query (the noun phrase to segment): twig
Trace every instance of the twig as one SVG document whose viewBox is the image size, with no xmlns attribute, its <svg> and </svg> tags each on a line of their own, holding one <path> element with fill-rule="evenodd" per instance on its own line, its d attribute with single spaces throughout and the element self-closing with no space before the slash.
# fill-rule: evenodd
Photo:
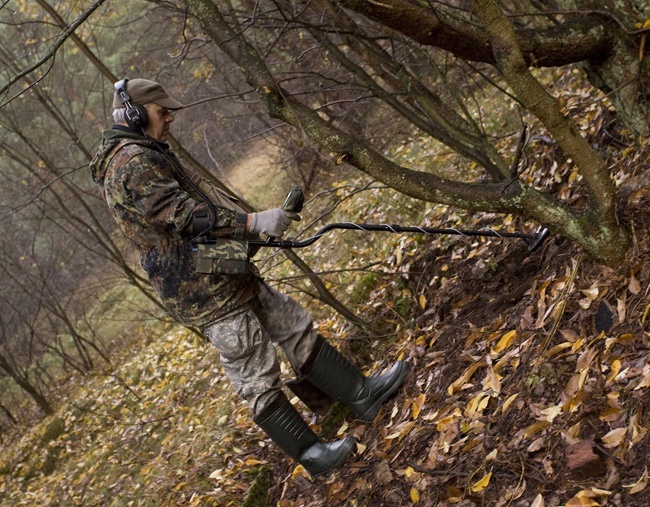
<svg viewBox="0 0 650 507">
<path fill-rule="evenodd" d="M 527 167 L 527 162 L 520 171 L 519 168 L 523 151 L 527 144 L 529 139 L 527 125 L 524 124 L 519 136 L 518 142 L 515 153 L 515 156 L 511 165 L 510 170 L 511 179 L 502 190 L 502 194 L 515 182 Z"/>
<path fill-rule="evenodd" d="M 581 256 L 579 256 L 573 269 L 564 291 L 560 299 L 560 303 L 562 306 L 559 314 L 556 319 L 553 327 L 551 331 L 544 340 L 539 350 L 540 356 L 544 354 L 554 336 L 558 329 L 564 315 L 566 308 L 566 300 L 567 300 L 577 273 L 581 260 Z"/>
<path fill-rule="evenodd" d="M 49 51 L 39 60 L 34 64 L 16 75 L 0 88 L 0 95 L 4 94 L 10 87 L 24 77 L 40 67 L 46 62 L 55 56 L 57 51 L 67 39 L 73 34 L 76 29 L 88 19 L 93 12 L 103 4 L 107 0 L 96 0 L 90 7 L 62 32 L 58 39 Z M 0 109 L 26 91 L 24 90 L 0 105 Z"/>
<path fill-rule="evenodd" d="M 623 21 L 611 12 L 605 10 L 595 9 L 590 9 L 588 10 L 554 10 L 506 14 L 507 17 L 541 16 L 556 15 L 575 15 L 579 16 L 596 15 L 608 18 L 614 21 L 625 34 L 629 35 L 640 35 L 650 32 L 650 28 L 643 28 L 635 30 L 629 30 Z"/>
</svg>

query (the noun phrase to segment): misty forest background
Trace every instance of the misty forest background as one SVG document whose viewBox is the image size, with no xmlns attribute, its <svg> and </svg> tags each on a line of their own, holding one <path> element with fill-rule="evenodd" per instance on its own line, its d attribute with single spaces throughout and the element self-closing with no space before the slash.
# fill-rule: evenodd
<svg viewBox="0 0 650 507">
<path fill-rule="evenodd" d="M 650 31 L 650 6 L 646 1 L 428 0 L 343 1 L 163 0 L 96 1 L 10 0 L 0 2 L 0 197 L 0 505 L 277 505 L 282 506 L 351 505 L 648 506 L 650 342 L 648 115 L 650 100 L 647 36 Z M 292 185 L 301 185 L 308 199 L 301 220 L 288 235 L 303 240 L 326 224 L 339 221 L 532 232 L 544 225 L 552 236 L 534 253 L 521 240 L 333 231 L 308 248 L 290 251 L 263 249 L 255 258 L 268 282 L 303 302 L 315 315 L 317 328 L 368 372 L 380 370 L 398 356 L 412 364 L 405 387 L 373 423 L 362 425 L 342 411 L 311 422 L 325 439 L 350 432 L 360 440 L 355 458 L 330 476 L 313 481 L 264 438 L 228 387 L 216 352 L 193 330 L 181 329 L 165 313 L 101 199 L 87 169 L 104 129 L 111 125 L 113 82 L 137 76 L 156 80 L 188 107 L 176 113 L 170 142 L 186 166 L 240 198 L 249 211 L 278 206 Z"/>
</svg>

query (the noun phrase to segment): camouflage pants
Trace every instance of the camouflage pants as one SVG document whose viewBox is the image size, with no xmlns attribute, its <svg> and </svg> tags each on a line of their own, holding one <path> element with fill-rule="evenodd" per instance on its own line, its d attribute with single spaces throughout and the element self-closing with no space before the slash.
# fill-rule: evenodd
<svg viewBox="0 0 650 507">
<path fill-rule="evenodd" d="M 236 392 L 249 404 L 254 416 L 260 414 L 269 403 L 273 401 L 281 389 L 280 370 L 275 344 L 281 348 L 296 371 L 307 361 L 316 341 L 317 334 L 313 327 L 312 316 L 296 301 L 260 282 L 259 297 L 243 310 L 229 315 L 204 329 L 205 335 L 220 352 L 222 365 Z"/>
</svg>

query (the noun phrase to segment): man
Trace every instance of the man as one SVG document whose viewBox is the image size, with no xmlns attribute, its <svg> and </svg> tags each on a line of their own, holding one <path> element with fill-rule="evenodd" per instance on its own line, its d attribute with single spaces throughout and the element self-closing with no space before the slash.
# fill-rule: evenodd
<svg viewBox="0 0 650 507">
<path fill-rule="evenodd" d="M 182 104 L 170 97 L 159 83 L 143 79 L 116 82 L 113 104 L 115 125 L 104 132 L 101 144 L 90 166 L 92 175 L 123 233 L 139 252 L 141 265 L 166 308 L 181 324 L 199 328 L 220 353 L 223 367 L 237 393 L 249 404 L 255 422 L 292 458 L 303 465 L 312 476 L 323 474 L 342 463 L 353 450 L 356 441 L 350 435 L 334 443 L 322 443 L 290 403 L 281 388 L 279 364 L 273 342 L 283 350 L 295 371 L 320 391 L 348 405 L 364 421 L 374 420 L 383 402 L 402 384 L 407 369 L 406 362 L 397 362 L 385 375 L 366 378 L 313 328 L 311 315 L 295 301 L 268 286 L 249 259 L 247 240 L 263 234 L 277 238 L 283 235 L 292 221 L 301 219 L 296 213 L 277 208 L 255 213 L 246 213 L 229 197 L 207 183 L 187 173 L 165 142 L 173 117 L 172 112 L 182 108 Z"/>
</svg>

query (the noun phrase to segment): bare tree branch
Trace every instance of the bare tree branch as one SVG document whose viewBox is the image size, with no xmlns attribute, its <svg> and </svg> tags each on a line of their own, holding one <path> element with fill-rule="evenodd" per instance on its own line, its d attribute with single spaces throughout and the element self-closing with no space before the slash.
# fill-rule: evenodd
<svg viewBox="0 0 650 507">
<path fill-rule="evenodd" d="M 57 51 L 63 44 L 74 32 L 78 27 L 86 21 L 95 10 L 105 3 L 106 0 L 96 0 L 91 6 L 61 33 L 57 40 L 46 54 L 34 64 L 16 75 L 0 88 L 0 94 L 6 93 L 12 85 L 16 83 L 21 79 L 39 68 L 51 59 L 55 57 Z M 23 90 L 0 105 L 0 109 L 21 95 L 30 88 L 38 83 L 42 77 L 37 80 L 29 87 Z"/>
</svg>

